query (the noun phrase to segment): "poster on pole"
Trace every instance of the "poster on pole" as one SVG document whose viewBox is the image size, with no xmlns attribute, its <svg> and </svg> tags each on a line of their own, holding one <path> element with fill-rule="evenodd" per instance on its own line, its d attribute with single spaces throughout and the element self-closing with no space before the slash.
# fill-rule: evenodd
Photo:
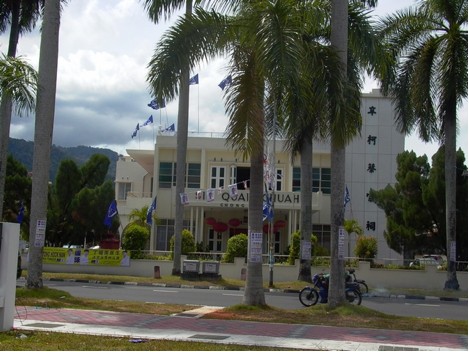
<svg viewBox="0 0 469 352">
<path fill-rule="evenodd" d="M 344 259 L 345 247 L 345 231 L 344 227 L 339 227 L 338 240 L 338 258 L 339 260 L 343 260 Z"/>
<path fill-rule="evenodd" d="M 301 259 L 304 260 L 311 260 L 311 241 L 303 240 L 301 242 Z"/>
<path fill-rule="evenodd" d="M 263 235 L 261 231 L 260 233 L 254 232 L 250 232 L 249 235 L 249 242 L 248 246 L 249 250 L 249 254 L 248 257 L 250 262 L 261 263 L 262 263 L 262 239 Z"/>
<path fill-rule="evenodd" d="M 36 231 L 34 239 L 34 247 L 44 247 L 45 240 L 46 224 L 46 220 L 44 220 L 38 219 L 36 223 Z"/>
</svg>

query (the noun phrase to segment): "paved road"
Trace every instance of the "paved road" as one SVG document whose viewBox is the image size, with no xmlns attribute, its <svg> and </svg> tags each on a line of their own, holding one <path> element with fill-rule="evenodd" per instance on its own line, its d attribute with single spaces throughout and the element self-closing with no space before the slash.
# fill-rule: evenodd
<svg viewBox="0 0 469 352">
<path fill-rule="evenodd" d="M 102 284 L 54 281 L 46 281 L 44 285 L 66 291 L 78 297 L 101 299 L 128 300 L 159 303 L 190 304 L 225 307 L 242 303 L 243 291 L 231 290 L 214 290 L 202 289 L 128 285 Z M 426 300 L 368 297 L 364 297 L 362 305 L 384 313 L 405 316 L 440 318 L 462 320 L 468 320 L 468 308 L 467 301 L 450 302 L 435 300 Z M 294 293 L 274 292 L 266 292 L 266 303 L 275 307 L 287 309 L 309 309 L 302 306 L 298 299 L 298 294 Z"/>
</svg>

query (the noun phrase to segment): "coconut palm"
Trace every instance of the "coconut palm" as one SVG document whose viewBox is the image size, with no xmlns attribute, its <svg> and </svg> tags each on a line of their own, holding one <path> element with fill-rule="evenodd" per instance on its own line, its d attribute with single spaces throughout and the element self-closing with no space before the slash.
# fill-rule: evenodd
<svg viewBox="0 0 469 352">
<path fill-rule="evenodd" d="M 18 40 L 20 35 L 33 29 L 39 16 L 45 0 L 5 0 L 0 5 L 0 33 L 2 33 L 10 26 L 9 45 L 7 55 L 9 57 L 16 57 Z M 15 103 L 17 114 L 28 111 L 32 111 L 33 107 L 33 100 L 29 99 L 29 103 L 25 105 L 5 92 L 2 92 L 0 108 L 0 215 L 3 214 L 3 205 L 6 171 L 6 167 L 1 165 L 7 165 L 8 146 L 12 111 L 13 103 Z"/>
<path fill-rule="evenodd" d="M 180 67 L 179 86 L 179 94 L 178 117 L 177 127 L 178 143 L 176 161 L 176 171 L 175 214 L 174 245 L 173 264 L 172 275 L 178 275 L 181 273 L 181 247 L 184 213 L 184 205 L 179 201 L 180 194 L 184 192 L 185 184 L 185 172 L 186 162 L 187 144 L 189 109 L 189 66 Z M 169 18 L 171 13 L 183 7 L 185 2 L 185 15 L 188 16 L 192 13 L 193 0 L 144 0 L 144 6 L 147 10 L 150 17 L 157 24 L 161 16 L 165 16 L 165 18 Z M 196 0 L 196 4 L 200 2 Z"/>
<path fill-rule="evenodd" d="M 177 92 L 174 82 L 179 78 L 180 69 L 184 64 L 192 68 L 202 60 L 208 60 L 219 55 L 227 54 L 230 58 L 229 68 L 233 81 L 229 88 L 225 90 L 226 106 L 229 122 L 226 133 L 229 145 L 251 160 L 249 211 L 249 230 L 251 234 L 262 233 L 263 165 L 266 102 L 274 102 L 278 106 L 282 105 L 277 99 L 290 87 L 300 88 L 298 68 L 304 62 L 305 54 L 301 38 L 303 22 L 299 20 L 304 12 L 296 0 L 281 1 L 233 2 L 231 7 L 225 2 L 220 6 L 231 15 L 224 15 L 213 11 L 207 12 L 199 8 L 189 17 L 181 19 L 166 35 L 158 47 L 150 63 L 149 79 L 154 95 L 159 99 L 173 99 Z M 257 256 L 249 256 L 244 303 L 252 305 L 264 305 L 265 301 L 262 285 L 262 263 Z M 304 99 L 304 95 L 298 93 L 297 99 Z M 306 99 L 301 102 L 306 106 Z"/>
<path fill-rule="evenodd" d="M 40 52 L 38 76 L 38 86 L 36 110 L 36 117 L 34 142 L 34 152 L 32 169 L 34 176 L 32 180 L 32 191 L 30 221 L 30 237 L 28 274 L 26 288 L 42 288 L 42 249 L 44 245 L 47 214 L 47 200 L 50 162 L 50 153 L 54 119 L 58 56 L 60 17 L 60 0 L 49 0 L 45 4 L 41 36 Z"/>
<path fill-rule="evenodd" d="M 467 69 L 468 45 L 467 29 L 468 17 L 468 0 L 426 0 L 420 2 L 414 7 L 383 18 L 380 27 L 382 37 L 392 50 L 394 63 L 383 75 L 383 90 L 392 96 L 396 107 L 396 121 L 403 133 L 411 133 L 416 127 L 421 139 L 426 142 L 435 139 L 445 146 L 445 190 L 446 212 L 446 246 L 448 257 L 447 275 L 445 289 L 458 289 L 459 285 L 456 274 L 456 157 L 457 109 L 467 95 L 468 74 Z"/>
</svg>

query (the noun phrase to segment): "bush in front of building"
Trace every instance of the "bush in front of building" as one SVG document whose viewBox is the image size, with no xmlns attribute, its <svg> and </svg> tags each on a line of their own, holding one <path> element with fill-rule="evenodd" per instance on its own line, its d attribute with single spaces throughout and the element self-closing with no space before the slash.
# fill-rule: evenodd
<svg viewBox="0 0 469 352">
<path fill-rule="evenodd" d="M 196 243 L 193 235 L 189 230 L 185 229 L 184 228 L 182 232 L 181 243 L 181 253 L 182 255 L 186 255 L 188 254 L 196 251 Z M 173 235 L 170 240 L 170 255 L 171 259 L 173 259 L 174 249 L 174 245 L 175 239 L 174 235 Z"/>
<path fill-rule="evenodd" d="M 144 225 L 143 226 L 137 223 L 131 223 L 124 229 L 123 233 L 122 246 L 124 250 L 130 251 L 132 259 L 140 259 L 144 257 L 143 251 L 149 239 L 150 235 L 148 227 Z"/>
<path fill-rule="evenodd" d="M 300 249 L 301 235 L 300 231 L 297 231 L 291 234 L 291 243 L 289 247 L 289 251 L 288 264 L 293 265 L 295 264 L 295 260 L 299 258 Z M 318 242 L 317 238 L 318 237 L 313 234 L 311 234 L 311 256 L 313 257 L 317 248 L 317 242 Z"/>
<path fill-rule="evenodd" d="M 222 258 L 222 261 L 225 262 L 233 263 L 235 257 L 247 257 L 248 242 L 248 238 L 246 234 L 241 233 L 231 237 L 227 242 L 227 249 Z"/>
<path fill-rule="evenodd" d="M 356 256 L 361 259 L 368 261 L 373 262 L 373 258 L 375 258 L 377 254 L 378 249 L 378 245 L 376 237 L 361 235 L 363 236 L 358 236 L 355 249 L 354 251 Z"/>
</svg>

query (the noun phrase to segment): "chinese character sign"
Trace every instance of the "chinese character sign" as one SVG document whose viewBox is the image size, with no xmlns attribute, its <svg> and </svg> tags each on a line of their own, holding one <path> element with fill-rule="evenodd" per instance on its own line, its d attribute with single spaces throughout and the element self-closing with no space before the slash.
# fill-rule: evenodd
<svg viewBox="0 0 469 352">
<path fill-rule="evenodd" d="M 262 232 L 258 233 L 254 232 L 250 232 L 249 235 L 249 242 L 248 247 L 249 249 L 248 258 L 250 262 L 261 263 L 262 261 L 262 240 L 263 236 Z"/>
</svg>

